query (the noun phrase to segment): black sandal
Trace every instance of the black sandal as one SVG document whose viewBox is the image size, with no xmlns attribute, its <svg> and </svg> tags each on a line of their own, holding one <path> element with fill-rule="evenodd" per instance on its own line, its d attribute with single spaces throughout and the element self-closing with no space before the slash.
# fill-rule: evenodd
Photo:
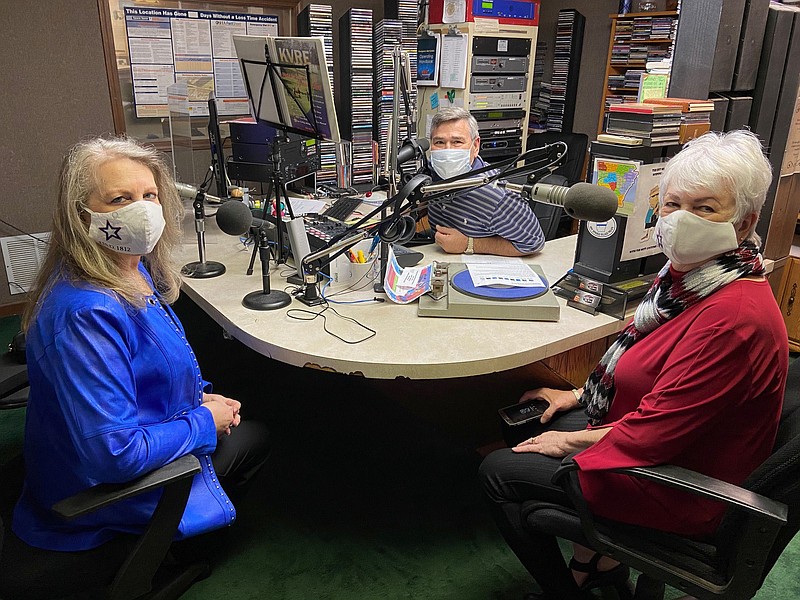
<svg viewBox="0 0 800 600">
<path fill-rule="evenodd" d="M 626 565 L 620 564 L 607 571 L 598 571 L 597 566 L 603 555 L 599 553 L 595 553 L 591 560 L 585 563 L 578 561 L 573 557 L 569 563 L 569 568 L 574 571 L 588 574 L 587 578 L 579 588 L 583 591 L 588 591 L 597 588 L 614 587 L 619 595 L 622 599 L 632 598 L 632 594 L 629 582 L 630 573 L 629 569 Z"/>
</svg>

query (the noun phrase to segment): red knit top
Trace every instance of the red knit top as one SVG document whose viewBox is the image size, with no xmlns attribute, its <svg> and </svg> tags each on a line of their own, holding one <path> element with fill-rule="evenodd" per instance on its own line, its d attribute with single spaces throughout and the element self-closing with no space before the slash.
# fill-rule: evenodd
<svg viewBox="0 0 800 600">
<path fill-rule="evenodd" d="M 603 517 L 695 537 L 706 537 L 716 529 L 725 510 L 722 504 L 652 483 L 616 474 L 595 472 L 600 469 L 665 464 L 679 465 L 737 485 L 771 454 L 779 420 L 788 365 L 788 346 L 786 328 L 768 282 L 737 279 L 641 339 L 621 357 L 616 369 L 616 394 L 602 426 L 614 426 L 604 438 L 575 457 L 581 468 L 580 481 L 591 510 Z"/>
</svg>

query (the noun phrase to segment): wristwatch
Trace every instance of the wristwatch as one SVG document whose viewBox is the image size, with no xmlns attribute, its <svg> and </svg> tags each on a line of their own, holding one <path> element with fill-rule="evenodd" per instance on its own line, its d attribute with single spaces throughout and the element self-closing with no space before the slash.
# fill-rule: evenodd
<svg viewBox="0 0 800 600">
<path fill-rule="evenodd" d="M 467 240 L 467 244 L 466 249 L 463 254 L 470 255 L 474 254 L 474 238 L 468 236 Z"/>
</svg>

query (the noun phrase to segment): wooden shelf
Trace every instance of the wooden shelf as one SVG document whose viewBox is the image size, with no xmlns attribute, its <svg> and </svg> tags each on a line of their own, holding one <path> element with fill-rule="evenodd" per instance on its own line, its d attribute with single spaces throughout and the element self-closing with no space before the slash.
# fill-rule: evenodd
<svg viewBox="0 0 800 600">
<path fill-rule="evenodd" d="M 615 47 L 623 46 L 637 48 L 657 49 L 659 53 L 664 51 L 665 47 L 673 45 L 676 32 L 675 22 L 679 15 L 677 11 L 654 11 L 648 12 L 628 13 L 624 15 L 614 14 L 608 15 L 612 22 L 611 32 L 608 50 L 600 116 L 598 124 L 598 133 L 602 131 L 607 109 L 607 98 L 612 95 L 620 95 L 629 96 L 638 92 L 638 87 L 623 86 L 619 87 L 609 86 L 609 77 L 624 75 L 630 70 L 645 70 L 648 60 L 611 63 L 613 58 L 627 59 L 626 53 L 614 53 Z M 631 25 L 634 19 L 659 18 L 672 18 L 671 37 L 667 39 L 661 38 L 653 38 L 631 39 L 632 31 Z M 618 25 L 621 21 L 625 26 L 622 40 L 618 36 Z M 636 29 L 638 34 L 647 34 L 647 30 Z"/>
</svg>

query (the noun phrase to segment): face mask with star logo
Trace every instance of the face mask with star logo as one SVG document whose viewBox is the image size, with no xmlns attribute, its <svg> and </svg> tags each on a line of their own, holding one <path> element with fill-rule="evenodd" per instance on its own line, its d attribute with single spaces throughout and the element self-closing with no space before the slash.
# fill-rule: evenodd
<svg viewBox="0 0 800 600">
<path fill-rule="evenodd" d="M 88 232 L 91 239 L 103 246 L 120 253 L 134 255 L 144 255 L 151 252 L 160 238 L 165 225 L 162 208 L 159 204 L 141 199 L 109 213 L 98 213 L 83 207 L 85 211 L 91 215 L 91 221 Z"/>
</svg>

